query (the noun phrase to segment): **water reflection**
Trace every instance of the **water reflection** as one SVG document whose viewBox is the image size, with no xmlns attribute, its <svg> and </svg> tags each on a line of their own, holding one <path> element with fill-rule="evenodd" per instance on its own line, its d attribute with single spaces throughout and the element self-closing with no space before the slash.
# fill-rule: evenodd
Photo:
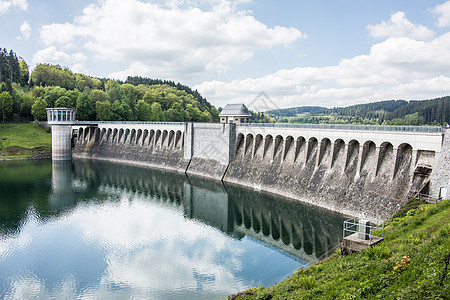
<svg viewBox="0 0 450 300">
<path fill-rule="evenodd" d="M 48 164 L 35 177 L 22 178 L 23 185 L 2 179 L 0 185 L 4 189 L 16 184 L 0 202 L 1 209 L 0 272 L 0 298 L 55 297 L 103 297 L 126 298 L 130 296 L 161 299 L 216 298 L 256 285 L 269 285 L 281 280 L 300 266 L 315 262 L 339 242 L 342 216 L 269 195 L 198 178 L 148 169 L 116 164 L 88 161 L 75 161 L 69 164 L 60 162 L 51 164 L 51 181 Z M 33 191 L 33 197 L 21 190 L 22 185 L 40 191 Z"/>
</svg>

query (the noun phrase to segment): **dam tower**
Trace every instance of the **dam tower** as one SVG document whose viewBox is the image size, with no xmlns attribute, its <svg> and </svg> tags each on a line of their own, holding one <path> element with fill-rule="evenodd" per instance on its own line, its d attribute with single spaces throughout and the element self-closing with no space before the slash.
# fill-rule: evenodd
<svg viewBox="0 0 450 300">
<path fill-rule="evenodd" d="M 76 109 L 72 108 L 47 108 L 47 115 L 48 125 L 50 125 L 52 130 L 52 160 L 56 161 L 71 160 L 72 156 L 71 137 L 72 139 L 72 126 L 75 122 L 76 118 Z"/>
</svg>

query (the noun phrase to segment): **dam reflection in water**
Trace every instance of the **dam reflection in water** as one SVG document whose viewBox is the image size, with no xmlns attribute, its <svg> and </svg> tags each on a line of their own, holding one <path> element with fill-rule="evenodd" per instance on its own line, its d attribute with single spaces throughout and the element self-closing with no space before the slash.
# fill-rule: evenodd
<svg viewBox="0 0 450 300">
<path fill-rule="evenodd" d="M 0 297 L 99 297 L 123 297 L 138 296 L 162 299 L 216 298 L 257 285 L 270 285 L 283 279 L 299 267 L 306 266 L 323 258 L 340 243 L 343 216 L 338 214 L 274 196 L 219 182 L 162 171 L 103 162 L 76 160 L 72 162 L 52 162 L 51 187 L 45 194 L 45 178 L 41 191 L 34 200 L 24 200 L 26 195 L 11 193 L 6 195 L 26 204 L 12 209 L 14 216 L 1 223 L 0 258 Z"/>
</svg>

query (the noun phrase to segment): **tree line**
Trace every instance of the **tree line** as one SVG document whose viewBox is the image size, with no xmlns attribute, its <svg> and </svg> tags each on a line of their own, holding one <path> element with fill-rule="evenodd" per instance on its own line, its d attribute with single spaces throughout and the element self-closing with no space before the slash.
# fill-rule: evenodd
<svg viewBox="0 0 450 300">
<path fill-rule="evenodd" d="M 297 123 L 326 124 L 360 124 L 383 125 L 413 125 L 417 126 L 426 125 L 445 125 L 450 123 L 450 96 L 428 100 L 413 100 L 409 101 L 401 100 L 393 100 L 376 102 L 365 104 L 361 104 L 340 108 L 332 108 L 305 112 L 301 107 L 295 108 L 283 109 L 267 113 L 278 122 Z"/>
<path fill-rule="evenodd" d="M 125 82 L 103 78 L 96 78 L 82 74 L 74 73 L 69 69 L 58 65 L 38 64 L 29 76 L 28 65 L 12 51 L 4 49 L 0 52 L 0 110 L 3 120 L 46 120 L 46 108 L 53 107 L 77 108 L 77 120 L 124 121 L 170 121 L 219 122 L 219 111 L 196 91 L 179 83 L 157 79 L 138 77 L 128 77 Z"/>
</svg>

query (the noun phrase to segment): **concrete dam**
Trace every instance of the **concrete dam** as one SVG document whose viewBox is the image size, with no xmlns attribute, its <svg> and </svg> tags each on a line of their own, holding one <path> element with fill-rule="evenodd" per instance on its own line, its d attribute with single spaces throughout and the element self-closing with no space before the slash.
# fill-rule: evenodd
<svg viewBox="0 0 450 300">
<path fill-rule="evenodd" d="M 420 192 L 436 198 L 447 198 L 447 191 L 450 187 L 450 129 L 441 127 L 337 125 L 243 124 L 223 123 L 161 123 L 139 122 L 120 123 L 108 122 L 78 122 L 72 125 L 72 157 L 77 158 L 87 158 L 156 167 L 210 178 L 274 193 L 353 216 L 376 221 L 385 219 L 403 205 L 411 197 Z"/>
</svg>

